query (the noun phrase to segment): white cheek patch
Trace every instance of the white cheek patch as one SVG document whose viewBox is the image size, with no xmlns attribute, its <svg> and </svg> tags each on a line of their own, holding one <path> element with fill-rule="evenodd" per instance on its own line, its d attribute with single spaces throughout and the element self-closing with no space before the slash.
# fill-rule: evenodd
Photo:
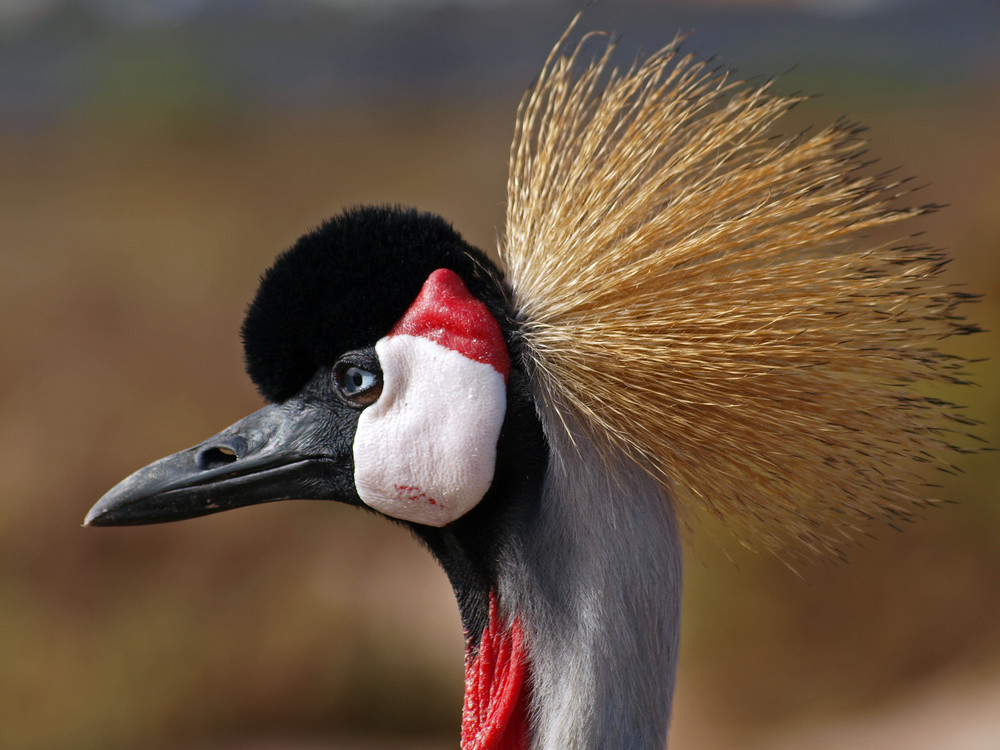
<svg viewBox="0 0 1000 750">
<path fill-rule="evenodd" d="M 493 481 L 497 442 L 505 414 L 508 355 L 499 325 L 482 303 L 471 296 L 457 275 L 443 268 L 431 274 L 417 299 L 389 335 L 375 343 L 383 374 L 383 390 L 378 400 L 361 413 L 354 442 L 355 482 L 359 496 L 369 506 L 392 517 L 438 527 L 456 520 L 480 502 Z"/>
</svg>

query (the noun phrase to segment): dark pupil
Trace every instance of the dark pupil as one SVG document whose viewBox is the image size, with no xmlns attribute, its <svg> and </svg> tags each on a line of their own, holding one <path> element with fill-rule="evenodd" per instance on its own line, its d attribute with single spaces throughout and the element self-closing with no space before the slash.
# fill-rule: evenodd
<svg viewBox="0 0 1000 750">
<path fill-rule="evenodd" d="M 351 376 L 351 380 L 354 387 L 359 388 L 363 385 L 364 381 L 363 375 L 359 371 L 355 371 Z"/>
</svg>

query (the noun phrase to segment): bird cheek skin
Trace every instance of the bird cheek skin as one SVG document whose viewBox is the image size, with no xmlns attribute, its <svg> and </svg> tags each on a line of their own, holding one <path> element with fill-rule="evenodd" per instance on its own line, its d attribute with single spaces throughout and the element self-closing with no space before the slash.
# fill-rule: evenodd
<svg viewBox="0 0 1000 750">
<path fill-rule="evenodd" d="M 366 504 L 388 516 L 421 524 L 441 527 L 459 518 L 480 502 L 492 483 L 497 444 L 506 409 L 506 389 L 503 376 L 490 365 L 473 360 L 456 351 L 420 336 L 396 335 L 381 339 L 375 346 L 383 371 L 383 391 L 379 401 L 361 412 L 354 442 L 355 483 L 359 495 Z"/>
</svg>

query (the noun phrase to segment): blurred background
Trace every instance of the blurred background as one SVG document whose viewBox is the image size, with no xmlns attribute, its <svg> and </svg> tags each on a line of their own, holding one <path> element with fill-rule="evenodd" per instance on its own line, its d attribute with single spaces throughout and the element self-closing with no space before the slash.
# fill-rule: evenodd
<svg viewBox="0 0 1000 750">
<path fill-rule="evenodd" d="M 406 533 L 365 513 L 325 503 L 282 503 L 161 527 L 83 530 L 79 524 L 90 505 L 122 477 L 153 459 L 196 443 L 259 406 L 259 398 L 243 373 L 238 328 L 262 269 L 301 233 L 351 203 L 398 202 L 441 213 L 475 244 L 491 251 L 502 223 L 507 154 L 517 101 L 581 2 L 523 0 L 1 0 L 0 13 L 0 747 L 27 750 L 158 748 L 291 750 L 457 747 L 462 691 L 462 639 L 457 610 L 443 575 Z M 900 533 L 884 528 L 845 565 L 819 560 L 789 570 L 779 561 L 696 533 L 689 548 L 681 672 L 672 748 L 783 748 L 1000 748 L 1000 459 L 985 453 L 964 459 L 941 493 L 956 500 Z M 871 125 L 872 154 L 925 184 L 917 199 L 951 206 L 914 227 L 955 256 L 948 276 L 986 297 L 968 311 L 991 332 L 954 344 L 964 355 L 994 358 L 973 368 L 980 387 L 960 395 L 994 446 L 998 440 L 1000 285 L 1000 5 L 992 0 L 727 0 L 672 2 L 606 0 L 588 8 L 583 26 L 621 31 L 623 63 L 690 30 L 686 49 L 730 63 L 744 77 L 780 75 L 779 89 L 820 94 L 785 123 L 789 132 L 845 116 Z"/>
</svg>

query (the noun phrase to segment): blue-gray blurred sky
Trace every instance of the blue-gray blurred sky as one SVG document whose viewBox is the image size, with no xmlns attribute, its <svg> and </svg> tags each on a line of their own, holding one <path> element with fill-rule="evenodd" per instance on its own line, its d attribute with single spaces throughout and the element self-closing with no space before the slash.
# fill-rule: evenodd
<svg viewBox="0 0 1000 750">
<path fill-rule="evenodd" d="M 309 109 L 389 97 L 417 98 L 435 94 L 516 96 L 536 73 L 545 52 L 583 2 L 579 0 L 0 0 L 0 129 L 48 125 L 79 113 L 111 112 L 124 101 L 152 106 Z M 889 81 L 888 90 L 953 86 L 997 78 L 1000 61 L 1000 3 L 995 0 L 733 0 L 685 1 L 609 0 L 589 7 L 584 24 L 591 28 L 612 28 L 622 33 L 624 55 L 662 45 L 677 30 L 693 31 L 689 49 L 738 63 L 741 75 L 776 75 L 797 62 L 812 72 L 832 68 Z"/>
</svg>

